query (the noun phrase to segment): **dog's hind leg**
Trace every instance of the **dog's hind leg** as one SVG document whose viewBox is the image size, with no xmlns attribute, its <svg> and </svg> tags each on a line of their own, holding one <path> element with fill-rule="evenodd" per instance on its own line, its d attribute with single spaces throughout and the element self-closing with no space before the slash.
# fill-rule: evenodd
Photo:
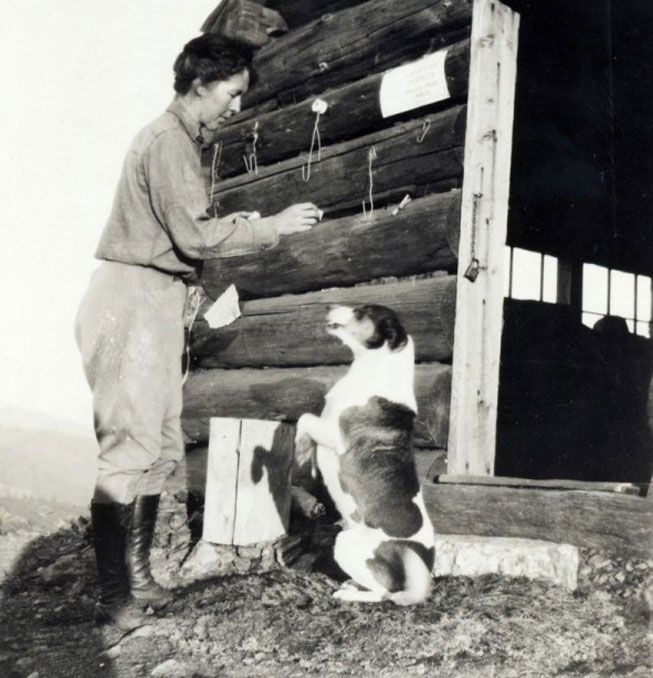
<svg viewBox="0 0 653 678">
<path fill-rule="evenodd" d="M 335 598 L 348 601 L 371 602 L 378 602 L 387 598 L 389 592 L 370 569 L 368 565 L 370 560 L 374 558 L 374 552 L 383 537 L 379 530 L 374 530 L 363 526 L 344 530 L 337 535 L 334 551 L 334 558 L 343 571 L 351 577 L 354 582 L 366 590 L 360 590 L 354 589 L 349 585 L 344 586 L 333 594 Z"/>
<path fill-rule="evenodd" d="M 349 588 L 345 589 L 341 588 L 336 591 L 333 595 L 334 598 L 349 602 L 380 602 L 388 598 L 387 592 L 381 592 L 358 590 Z"/>
</svg>

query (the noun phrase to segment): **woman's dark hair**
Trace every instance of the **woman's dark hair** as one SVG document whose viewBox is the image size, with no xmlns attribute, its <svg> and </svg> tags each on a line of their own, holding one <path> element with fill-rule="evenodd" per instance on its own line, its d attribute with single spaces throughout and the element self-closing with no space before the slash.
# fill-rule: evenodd
<svg viewBox="0 0 653 678">
<path fill-rule="evenodd" d="M 212 33 L 207 33 L 188 42 L 175 61 L 173 68 L 175 76 L 174 88 L 176 92 L 183 95 L 189 92 L 193 81 L 198 77 L 203 85 L 218 80 L 225 80 L 247 69 L 252 73 L 251 62 L 253 55 L 252 48 Z"/>
</svg>

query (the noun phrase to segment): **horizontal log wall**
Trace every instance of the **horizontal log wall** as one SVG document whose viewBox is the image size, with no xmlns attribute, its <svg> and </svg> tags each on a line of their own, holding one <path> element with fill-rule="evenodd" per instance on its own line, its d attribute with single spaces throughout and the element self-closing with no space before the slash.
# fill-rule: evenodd
<svg viewBox="0 0 653 678">
<path fill-rule="evenodd" d="M 265 3 L 266 6 L 279 12 L 283 17 L 290 29 L 296 28 L 312 21 L 318 19 L 327 14 L 331 14 L 363 3 L 365 0 L 267 0 Z"/>
<path fill-rule="evenodd" d="M 221 133 L 219 151 L 204 154 L 204 175 L 219 213 L 254 209 L 267 216 L 301 200 L 317 203 L 325 212 L 325 220 L 310 231 L 283 238 L 276 248 L 255 254 L 206 262 L 201 280 L 212 299 L 234 282 L 241 296 L 243 316 L 231 326 L 213 332 L 200 320 L 193 333 L 192 354 L 195 367 L 185 387 L 183 422 L 188 441 L 207 441 L 209 419 L 214 416 L 294 420 L 305 411 L 320 413 L 327 390 L 346 372 L 351 355 L 324 332 L 325 304 L 378 302 L 395 308 L 417 343 L 416 388 L 419 410 L 415 443 L 430 447 L 446 447 L 451 386 L 451 368 L 436 361 L 451 360 L 454 282 L 448 275 L 388 283 L 388 279 L 456 270 L 462 169 L 466 111 L 461 103 L 466 96 L 471 8 L 469 0 L 379 0 L 363 3 L 333 0 L 323 3 L 280 0 L 267 4 L 291 13 L 293 3 L 304 12 L 337 12 L 324 18 L 295 15 L 301 26 L 258 51 L 255 63 L 259 78 L 244 98 L 245 110 Z M 384 120 L 380 109 L 379 90 L 383 70 L 447 46 L 445 69 L 450 99 Z M 303 176 L 315 120 L 310 102 L 297 103 L 316 92 L 330 104 L 320 119 L 321 155 L 313 154 L 310 181 Z M 257 172 L 246 173 L 243 156 L 252 154 L 255 124 Z M 362 216 L 362 203 L 372 192 L 375 211 Z M 394 215 L 393 209 L 408 192 L 413 201 Z M 382 277 L 384 285 L 360 285 Z"/>
<path fill-rule="evenodd" d="M 303 159 L 291 159 L 273 166 L 260 169 L 258 175 L 251 173 L 220 182 L 213 194 L 221 214 L 241 210 L 256 210 L 265 215 L 278 212 L 294 202 L 311 201 L 326 211 L 342 210 L 348 206 L 360 209 L 361 201 L 368 198 L 370 167 L 369 151 L 372 145 L 376 151 L 376 159 L 372 160 L 373 192 L 377 195 L 390 192 L 399 196 L 404 192 L 410 192 L 416 197 L 461 185 L 465 118 L 465 106 L 458 106 L 449 110 L 353 140 L 324 149 L 321 160 L 312 164 L 310 181 L 304 181 L 302 174 Z"/>
<path fill-rule="evenodd" d="M 346 366 L 332 367 L 251 369 L 229 370 L 197 370 L 190 375 L 184 390 L 183 429 L 188 442 L 207 442 L 209 418 L 214 416 L 287 420 L 293 422 L 304 412 L 320 413 L 323 407 L 326 391 L 348 371 Z M 416 430 L 416 444 L 429 447 L 446 447 L 451 370 L 449 366 L 437 364 L 416 365 L 415 383 L 418 406 L 418 418 Z"/>
<path fill-rule="evenodd" d="M 274 97 L 286 102 L 298 101 L 313 93 L 378 72 L 403 59 L 421 54 L 433 47 L 448 44 L 464 36 L 471 22 L 471 2 L 467 0 L 374 0 L 339 12 L 308 24 L 268 44 L 257 53 L 253 63 L 259 79 L 243 98 L 244 105 L 248 107 Z"/>
<path fill-rule="evenodd" d="M 370 219 L 360 215 L 328 220 L 306 232 L 283 238 L 275 248 L 247 255 L 211 260 L 204 262 L 202 282 L 209 295 L 214 299 L 232 283 L 237 286 L 241 300 L 321 289 L 329 286 L 348 285 L 386 276 L 404 276 L 440 270 L 452 270 L 456 267 L 460 211 L 460 190 L 453 190 L 413 201 L 396 215 L 390 210 L 376 210 Z"/>
<path fill-rule="evenodd" d="M 245 172 L 244 156 L 249 155 L 254 147 L 252 140 L 256 131 L 256 157 L 260 166 L 308 151 L 317 115 L 311 109 L 313 99 L 259 115 L 224 128 L 216 139 L 220 146 L 219 164 L 216 168 L 216 174 L 223 178 Z M 328 110 L 320 116 L 319 127 L 320 137 L 323 145 L 355 137 L 373 130 L 393 124 L 397 117 L 384 119 L 380 109 L 379 92 L 383 74 L 379 73 L 353 83 L 320 94 L 320 98 L 328 104 Z M 465 40 L 448 47 L 445 63 L 445 70 L 450 99 L 440 103 L 439 108 L 466 94 L 469 64 L 469 41 Z M 204 153 L 204 164 L 210 164 L 213 160 L 213 153 Z"/>
<path fill-rule="evenodd" d="M 221 367 L 304 366 L 342 364 L 350 362 L 351 351 L 326 332 L 325 319 L 329 304 L 357 305 L 367 303 L 388 305 L 398 313 L 408 333 L 412 335 L 416 350 L 416 360 L 420 362 L 449 361 L 452 355 L 456 287 L 455 276 L 444 276 L 435 278 L 381 285 L 338 288 L 304 294 L 249 301 L 241 305 L 242 316 L 229 326 L 212 330 L 205 321 L 196 322 L 192 336 L 191 349 L 195 363 L 202 367 Z"/>
</svg>

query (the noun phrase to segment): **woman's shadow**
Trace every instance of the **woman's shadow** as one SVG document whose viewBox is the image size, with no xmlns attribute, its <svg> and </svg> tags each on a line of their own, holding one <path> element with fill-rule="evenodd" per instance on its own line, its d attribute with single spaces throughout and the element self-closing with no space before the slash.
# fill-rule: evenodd
<svg viewBox="0 0 653 678">
<path fill-rule="evenodd" d="M 116 676 L 112 660 L 104 652 L 112 641 L 103 630 L 94 624 L 94 605 L 98 595 L 94 558 L 88 525 L 81 520 L 51 534 L 36 537 L 25 546 L 16 562 L 0 584 L 0 676 L 26 676 L 38 671 L 41 676 Z"/>
</svg>

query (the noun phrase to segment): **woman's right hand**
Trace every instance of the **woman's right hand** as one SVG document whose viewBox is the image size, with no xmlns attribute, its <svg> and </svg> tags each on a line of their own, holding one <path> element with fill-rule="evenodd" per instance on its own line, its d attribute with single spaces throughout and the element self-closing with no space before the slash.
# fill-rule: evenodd
<svg viewBox="0 0 653 678">
<path fill-rule="evenodd" d="M 309 230 L 313 226 L 320 220 L 322 213 L 316 205 L 307 202 L 292 205 L 272 217 L 279 235 L 287 235 Z"/>
</svg>

